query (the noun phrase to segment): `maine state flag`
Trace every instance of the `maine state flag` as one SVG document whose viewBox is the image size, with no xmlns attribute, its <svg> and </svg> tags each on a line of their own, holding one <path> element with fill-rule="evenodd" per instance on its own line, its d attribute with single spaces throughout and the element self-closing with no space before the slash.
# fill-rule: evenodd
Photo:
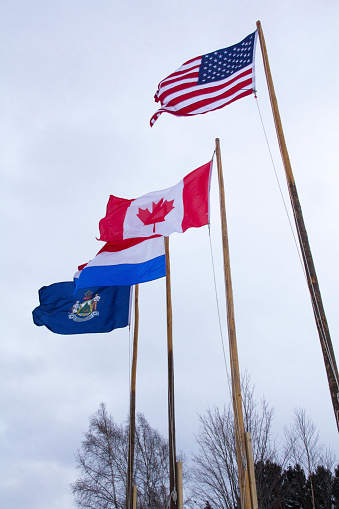
<svg viewBox="0 0 339 509">
<path fill-rule="evenodd" d="M 38 326 L 45 326 L 54 333 L 65 334 L 102 333 L 109 332 L 118 328 L 126 327 L 129 323 L 129 318 L 131 286 L 114 286 L 85 288 L 75 291 L 75 282 L 61 282 L 42 287 L 39 291 L 40 305 L 33 310 L 33 322 Z"/>
</svg>

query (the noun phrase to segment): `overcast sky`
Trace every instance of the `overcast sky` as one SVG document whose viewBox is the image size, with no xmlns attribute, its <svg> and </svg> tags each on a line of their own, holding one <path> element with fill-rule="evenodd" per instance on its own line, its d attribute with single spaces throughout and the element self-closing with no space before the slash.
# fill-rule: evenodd
<svg viewBox="0 0 339 509">
<path fill-rule="evenodd" d="M 287 143 L 337 359 L 339 354 L 338 279 L 339 242 L 338 199 L 338 1 L 287 0 L 283 2 L 200 0 L 143 1 L 83 0 L 1 0 L 1 90 L 2 270 L 1 365 L 2 507 L 9 509 L 70 509 L 75 506 L 68 485 L 76 479 L 74 455 L 79 447 L 90 417 L 104 401 L 117 422 L 125 421 L 129 406 L 130 335 L 127 328 L 100 335 L 59 336 L 33 324 L 31 312 L 38 304 L 39 287 L 71 279 L 78 265 L 91 259 L 103 244 L 97 241 L 99 220 L 104 216 L 109 194 L 130 198 L 174 185 L 192 170 L 211 160 L 216 137 L 220 138 L 225 182 L 234 301 L 240 368 L 249 371 L 259 399 L 263 394 L 275 408 L 274 431 L 281 434 L 296 408 L 302 406 L 318 426 L 322 440 L 339 452 L 337 433 L 322 355 L 307 287 L 272 166 L 255 99 L 251 95 L 216 112 L 189 118 L 176 118 L 164 113 L 151 130 L 149 120 L 158 107 L 153 98 L 158 82 L 189 59 L 236 43 L 255 30 L 258 18 L 262 23 Z M 223 362 L 207 226 L 170 237 L 173 310 L 177 446 L 188 455 L 194 448 L 194 436 L 198 431 L 198 415 L 209 406 L 228 404 L 230 397 Z M 165 280 L 159 280 L 140 287 L 140 327 L 136 410 L 144 413 L 151 425 L 167 436 L 167 368 Z M 256 53 L 258 100 L 287 208 L 291 211 L 271 113 L 259 44 Z M 211 193 L 211 236 L 224 335 L 226 328 L 217 180 L 214 172 Z"/>
</svg>

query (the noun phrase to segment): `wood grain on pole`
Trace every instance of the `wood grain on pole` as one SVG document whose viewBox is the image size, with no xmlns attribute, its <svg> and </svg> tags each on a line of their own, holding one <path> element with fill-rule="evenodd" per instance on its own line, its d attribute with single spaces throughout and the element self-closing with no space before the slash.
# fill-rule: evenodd
<svg viewBox="0 0 339 509">
<path fill-rule="evenodd" d="M 225 196 L 220 147 L 220 141 L 216 138 L 216 153 L 218 174 L 222 238 L 224 267 L 225 289 L 226 296 L 227 318 L 230 356 L 232 387 L 232 395 L 234 412 L 237 460 L 239 476 L 240 494 L 243 509 L 251 509 L 251 504 L 248 475 L 246 475 L 246 451 L 244 433 L 244 427 L 239 367 L 235 323 L 233 296 L 230 263 L 227 222 L 226 215 Z"/>
<path fill-rule="evenodd" d="M 175 499 L 171 496 L 177 488 L 176 475 L 176 450 L 175 427 L 175 416 L 174 393 L 174 369 L 173 348 L 172 325 L 172 313 L 171 290 L 170 265 L 169 244 L 169 237 L 164 237 L 165 247 L 166 269 L 166 292 L 167 314 L 167 336 L 168 358 L 168 412 L 169 434 L 169 459 L 170 481 L 170 492 L 171 494 L 170 509 L 176 509 L 177 505 Z"/>
<path fill-rule="evenodd" d="M 138 343 L 139 317 L 139 287 L 138 283 L 135 287 L 135 300 L 134 298 L 135 305 L 134 332 L 132 361 L 131 378 L 130 401 L 130 412 L 129 435 L 128 463 L 127 476 L 127 492 L 126 496 L 127 500 L 127 508 L 133 507 L 133 492 L 132 487 L 133 483 L 134 463 L 135 435 L 135 424 L 136 402 L 136 375 L 137 365 Z"/>
</svg>

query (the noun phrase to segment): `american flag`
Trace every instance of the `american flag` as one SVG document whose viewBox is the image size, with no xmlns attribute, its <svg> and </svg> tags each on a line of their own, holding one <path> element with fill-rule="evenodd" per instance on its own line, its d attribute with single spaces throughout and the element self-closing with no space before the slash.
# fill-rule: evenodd
<svg viewBox="0 0 339 509">
<path fill-rule="evenodd" d="M 187 61 L 182 66 L 159 83 L 157 92 L 154 97 L 156 102 L 160 102 L 162 107 L 152 116 L 150 123 L 151 127 L 163 112 L 167 112 L 177 116 L 187 116 L 201 114 L 218 109 L 254 92 L 255 88 L 254 57 L 257 31 L 255 31 L 237 44 Z"/>
</svg>

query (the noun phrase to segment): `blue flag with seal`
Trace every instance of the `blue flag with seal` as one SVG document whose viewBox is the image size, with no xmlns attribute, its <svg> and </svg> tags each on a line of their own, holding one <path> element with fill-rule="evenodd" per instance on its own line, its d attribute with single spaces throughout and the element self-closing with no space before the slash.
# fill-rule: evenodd
<svg viewBox="0 0 339 509">
<path fill-rule="evenodd" d="M 75 283 L 72 281 L 55 283 L 49 286 L 42 287 L 39 291 L 40 305 L 33 310 L 33 323 L 38 326 L 45 326 L 54 333 L 67 335 L 68 334 L 99 333 L 109 332 L 115 329 L 126 327 L 129 323 L 129 318 L 131 286 L 123 286 L 91 287 L 75 291 Z"/>
</svg>

